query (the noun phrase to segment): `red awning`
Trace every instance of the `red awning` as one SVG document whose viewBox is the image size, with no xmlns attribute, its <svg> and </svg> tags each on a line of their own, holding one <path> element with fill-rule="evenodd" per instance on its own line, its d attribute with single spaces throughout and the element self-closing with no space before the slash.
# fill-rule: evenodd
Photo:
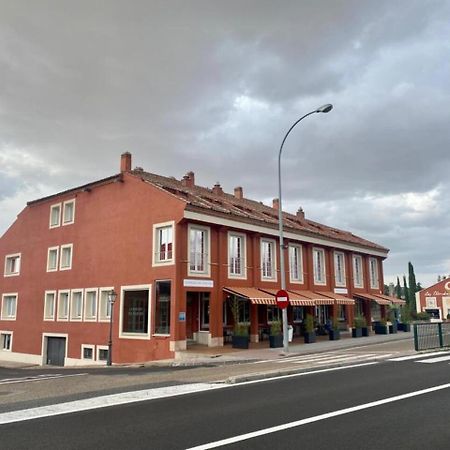
<svg viewBox="0 0 450 450">
<path fill-rule="evenodd" d="M 276 301 L 274 295 L 269 294 L 258 289 L 253 287 L 224 287 L 223 290 L 229 293 L 249 300 L 253 304 L 276 305 Z"/>
<path fill-rule="evenodd" d="M 290 290 L 288 291 L 287 291 L 289 295 L 289 304 L 293 306 L 315 306 L 315 305 L 314 301 L 299 294 L 299 292 Z M 265 289 L 259 289 L 261 290 L 275 296 L 277 292 L 277 290 L 273 289 L 269 289 L 263 288 Z"/>
<path fill-rule="evenodd" d="M 354 296 L 359 297 L 366 300 L 373 301 L 380 305 L 389 305 L 392 303 L 391 302 L 387 300 L 376 296 L 371 294 L 365 293 L 355 293 Z"/>
<path fill-rule="evenodd" d="M 314 305 L 333 305 L 335 301 L 331 298 L 327 297 L 327 296 L 316 293 L 309 290 L 294 290 L 296 291 L 291 291 L 307 299 L 312 300 Z M 312 305 L 307 305 L 310 306 Z"/>
<path fill-rule="evenodd" d="M 336 304 L 341 305 L 354 305 L 355 301 L 352 299 L 330 291 L 325 291 L 327 292 L 318 292 L 318 294 L 326 296 L 331 298 L 335 300 Z"/>
<path fill-rule="evenodd" d="M 406 303 L 406 301 L 398 298 L 382 294 L 376 294 L 376 296 L 388 301 L 389 301 L 394 304 L 403 305 L 407 304 Z"/>
</svg>

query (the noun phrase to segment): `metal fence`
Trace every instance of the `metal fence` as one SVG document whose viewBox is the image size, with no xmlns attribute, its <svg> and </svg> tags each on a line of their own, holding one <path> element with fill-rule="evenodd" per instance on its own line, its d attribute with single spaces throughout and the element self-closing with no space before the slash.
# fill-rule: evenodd
<svg viewBox="0 0 450 450">
<path fill-rule="evenodd" d="M 416 351 L 440 348 L 446 347 L 450 347 L 450 322 L 444 322 L 440 323 L 414 323 L 414 342 Z"/>
</svg>

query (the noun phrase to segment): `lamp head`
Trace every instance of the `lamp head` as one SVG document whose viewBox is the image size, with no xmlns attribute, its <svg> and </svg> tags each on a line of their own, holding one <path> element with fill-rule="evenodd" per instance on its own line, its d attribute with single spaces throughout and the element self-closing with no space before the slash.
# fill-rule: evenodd
<svg viewBox="0 0 450 450">
<path fill-rule="evenodd" d="M 326 113 L 330 112 L 333 108 L 333 105 L 331 104 L 326 104 L 322 106 L 318 108 L 317 108 L 315 112 L 320 113 Z"/>
<path fill-rule="evenodd" d="M 108 298 L 110 303 L 113 304 L 114 304 L 115 300 L 116 300 L 117 296 L 116 292 L 114 290 L 114 289 L 108 293 Z"/>
</svg>

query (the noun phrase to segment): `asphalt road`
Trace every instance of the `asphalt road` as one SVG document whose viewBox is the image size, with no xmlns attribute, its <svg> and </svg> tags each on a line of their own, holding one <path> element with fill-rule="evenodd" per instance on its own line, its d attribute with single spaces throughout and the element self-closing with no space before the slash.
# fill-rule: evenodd
<svg viewBox="0 0 450 450">
<path fill-rule="evenodd" d="M 450 398 L 450 369 L 449 360 L 427 365 L 414 360 L 398 362 L 385 361 L 366 366 L 347 368 L 265 381 L 230 386 L 209 391 L 32 420 L 0 425 L 1 449 L 185 449 L 202 445 L 206 448 L 213 448 L 211 443 L 260 430 L 266 430 L 264 434 L 235 442 L 225 448 L 234 449 L 288 449 L 292 448 L 333 449 L 374 449 L 387 448 L 410 449 L 448 449 L 450 440 L 449 412 Z M 440 386 L 444 389 L 392 401 L 393 397 Z M 374 405 L 369 403 L 391 398 L 386 404 Z M 275 426 L 286 428 L 273 432 L 269 429 Z M 317 418 L 311 423 L 300 422 L 313 417 Z M 356 406 L 361 410 L 342 411 Z M 317 417 L 331 412 L 331 417 Z"/>
</svg>

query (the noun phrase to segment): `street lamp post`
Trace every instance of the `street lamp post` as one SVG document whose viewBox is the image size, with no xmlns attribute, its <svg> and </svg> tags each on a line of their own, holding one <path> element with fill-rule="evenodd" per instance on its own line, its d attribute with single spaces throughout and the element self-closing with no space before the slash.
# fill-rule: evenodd
<svg viewBox="0 0 450 450">
<path fill-rule="evenodd" d="M 282 198 L 281 169 L 281 156 L 284 144 L 289 134 L 296 125 L 306 117 L 315 113 L 327 113 L 332 110 L 333 106 L 330 104 L 326 104 L 306 114 L 297 120 L 290 128 L 285 135 L 282 141 L 279 152 L 278 161 L 278 184 L 279 200 L 278 204 L 279 224 L 279 234 L 280 256 L 280 269 L 281 289 L 286 290 L 286 282 L 284 258 L 284 249 L 285 251 L 283 232 Z M 283 335 L 283 350 L 286 354 L 288 351 L 288 327 L 287 308 L 282 309 Z"/>
<path fill-rule="evenodd" d="M 108 294 L 108 300 L 110 312 L 110 323 L 109 332 L 108 351 L 107 366 L 111 366 L 112 364 L 112 334 L 113 312 L 113 306 L 117 297 L 116 293 L 113 288 Z"/>
</svg>

